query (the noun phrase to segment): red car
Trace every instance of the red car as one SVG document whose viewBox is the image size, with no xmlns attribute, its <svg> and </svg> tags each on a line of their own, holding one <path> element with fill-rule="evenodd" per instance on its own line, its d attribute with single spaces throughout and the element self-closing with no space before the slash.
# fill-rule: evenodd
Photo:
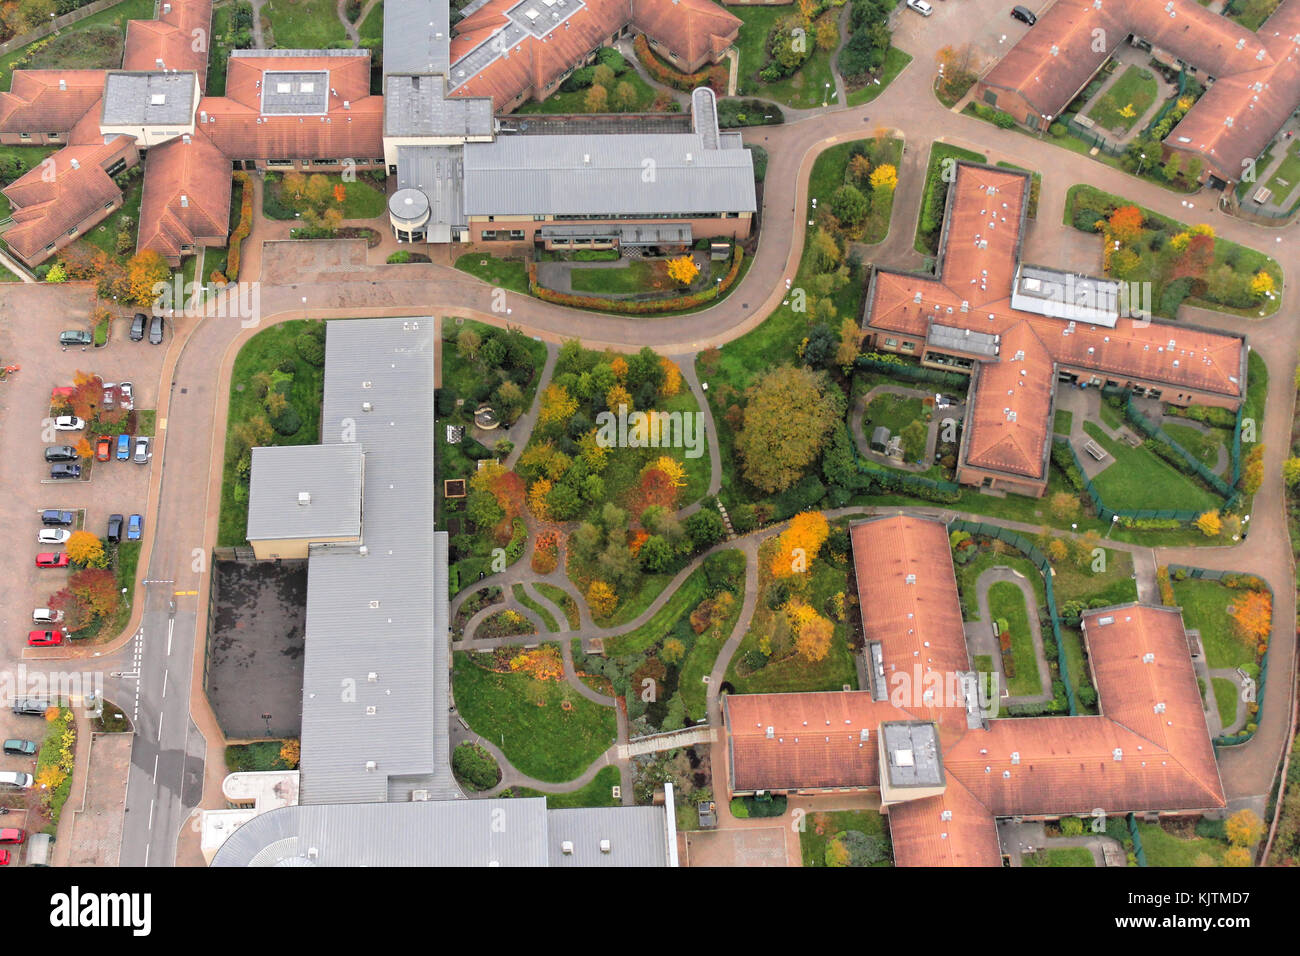
<svg viewBox="0 0 1300 956">
<path fill-rule="evenodd" d="M 0 850 L 0 866 L 8 866 L 10 863 L 10 853 L 6 850 Z"/>
<path fill-rule="evenodd" d="M 95 460 L 102 462 L 106 462 L 110 460 L 113 438 L 108 435 L 102 435 L 97 438 L 95 453 Z"/>
<path fill-rule="evenodd" d="M 24 843 L 27 834 L 25 830 L 18 828 L 4 828 L 0 830 L 0 844 L 7 844 L 18 845 Z"/>
<path fill-rule="evenodd" d="M 66 552 L 60 552 L 58 553 L 40 553 L 36 556 L 35 563 L 38 568 L 65 568 L 69 566 L 69 558 Z"/>
<path fill-rule="evenodd" d="M 75 393 L 74 387 L 63 386 L 65 387 L 53 387 L 51 394 L 51 398 L 53 402 L 57 402 L 71 399 Z"/>
<path fill-rule="evenodd" d="M 57 646 L 62 644 L 63 640 L 63 635 L 60 631 L 44 630 L 30 630 L 27 642 L 29 647 L 52 646 Z M 0 842 L 5 842 L 1 838 Z M 0 831 L 1 834 L 6 831 Z"/>
</svg>

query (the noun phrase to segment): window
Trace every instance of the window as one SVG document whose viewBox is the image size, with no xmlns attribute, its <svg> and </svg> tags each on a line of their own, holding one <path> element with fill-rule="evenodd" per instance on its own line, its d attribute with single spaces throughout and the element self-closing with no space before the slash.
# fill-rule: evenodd
<svg viewBox="0 0 1300 956">
<path fill-rule="evenodd" d="M 105 202 L 103 208 L 107 210 L 113 208 L 114 204 L 114 200 L 110 200 Z"/>
<path fill-rule="evenodd" d="M 67 236 L 71 237 L 75 237 L 78 231 L 76 227 L 67 231 Z"/>
<path fill-rule="evenodd" d="M 886 338 L 885 343 L 886 347 L 892 348 L 896 348 L 898 344 L 897 340 L 892 338 Z"/>
<path fill-rule="evenodd" d="M 313 165 L 328 166 L 334 166 L 339 165 L 339 160 L 335 159 L 313 159 Z"/>
<path fill-rule="evenodd" d="M 509 238 L 514 241 L 520 241 L 525 238 L 525 234 L 524 230 L 510 230 L 509 234 Z"/>
<path fill-rule="evenodd" d="M 484 241 L 492 241 L 497 239 L 497 232 L 494 230 L 484 230 L 481 234 L 481 239 Z"/>
<path fill-rule="evenodd" d="M 488 223 L 489 222 L 495 222 L 495 216 L 490 214 L 487 218 Z"/>
<path fill-rule="evenodd" d="M 54 251 L 56 243 L 50 243 L 45 247 L 45 251 Z"/>
<path fill-rule="evenodd" d="M 547 215 L 533 215 L 533 221 L 538 222 L 543 222 L 547 220 Z"/>
<path fill-rule="evenodd" d="M 47 132 L 45 136 L 49 139 L 57 139 L 61 138 L 61 134 L 57 132 Z"/>
<path fill-rule="evenodd" d="M 915 350 L 915 343 L 908 341 L 904 341 L 901 346 L 902 350 L 910 352 Z"/>
<path fill-rule="evenodd" d="M 984 93 L 984 100 L 988 105 L 995 106 L 997 105 L 997 93 L 992 90 L 986 90 Z"/>
<path fill-rule="evenodd" d="M 269 159 L 267 162 L 268 167 L 288 167 L 293 165 L 292 160 L 276 159 Z"/>
<path fill-rule="evenodd" d="M 27 141 L 31 139 L 31 133 L 20 133 L 20 140 Z"/>
</svg>

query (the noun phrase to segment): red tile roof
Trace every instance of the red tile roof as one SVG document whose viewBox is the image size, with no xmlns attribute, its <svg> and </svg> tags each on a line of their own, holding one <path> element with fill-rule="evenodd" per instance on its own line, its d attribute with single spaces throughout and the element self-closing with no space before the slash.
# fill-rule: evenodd
<svg viewBox="0 0 1300 956">
<path fill-rule="evenodd" d="M 332 92 L 329 98 L 329 110 L 341 109 L 345 100 L 354 103 L 370 96 L 370 53 L 359 49 L 354 55 L 322 56 L 232 56 L 229 61 L 225 97 L 254 110 L 261 110 L 262 84 L 265 72 L 307 72 L 322 71 L 328 73 L 328 86 Z"/>
<path fill-rule="evenodd" d="M 164 70 L 197 71 L 201 90 L 205 87 L 212 14 L 212 0 L 163 0 L 171 9 L 161 10 L 157 20 L 133 20 L 128 22 L 122 69 L 137 71 L 153 71 L 159 69 L 158 60 L 162 61 Z"/>
<path fill-rule="evenodd" d="M 1082 814 L 1101 808 L 1109 813 L 1143 810 L 1197 810 L 1226 805 L 1179 611 L 1135 604 L 1089 612 L 1084 627 L 1099 696 L 1100 716 L 990 719 L 986 729 L 968 727 L 963 709 L 899 697 L 891 680 L 890 701 L 876 701 L 870 692 L 729 695 L 724 699 L 733 791 L 866 788 L 879 786 L 877 736 L 881 722 L 918 719 L 936 721 L 947 785 L 942 796 L 897 803 L 888 808 L 896 862 L 900 865 L 999 865 L 995 816 Z M 969 669 L 945 526 L 931 519 L 901 516 L 860 523 L 851 529 L 866 640 L 880 640 L 887 676 L 921 659 L 954 672 Z M 894 580 L 919 568 L 914 584 Z"/>
<path fill-rule="evenodd" d="M 19 70 L 14 72 L 9 93 L 0 93 L 0 133 L 67 133 L 103 96 L 106 74 L 105 70 Z"/>
<path fill-rule="evenodd" d="M 1050 403 L 1055 384 L 1053 363 L 1190 390 L 1239 398 L 1245 393 L 1242 372 L 1244 345 L 1242 338 L 1178 324 L 1120 318 L 1113 329 L 1065 320 L 1011 309 L 1010 294 L 1019 261 L 1028 178 L 1025 174 L 960 162 L 949 190 L 938 278 L 879 270 L 873 278 L 866 319 L 869 331 L 897 333 L 924 340 L 932 322 L 1002 336 L 998 357 L 982 361 L 973 385 L 963 442 L 962 463 L 1037 480 L 1045 475 Z"/>
<path fill-rule="evenodd" d="M 632 24 L 639 30 L 679 55 L 686 64 L 693 65 L 721 54 L 735 42 L 742 21 L 728 10 L 708 0 L 633 0 Z"/>
<path fill-rule="evenodd" d="M 167 257 L 179 256 L 183 245 L 193 246 L 198 238 L 226 237 L 228 227 L 232 185 L 230 160 L 199 130 L 189 141 L 179 138 L 151 149 L 148 156 L 146 177 L 141 202 L 138 248 L 156 251 Z"/>
</svg>

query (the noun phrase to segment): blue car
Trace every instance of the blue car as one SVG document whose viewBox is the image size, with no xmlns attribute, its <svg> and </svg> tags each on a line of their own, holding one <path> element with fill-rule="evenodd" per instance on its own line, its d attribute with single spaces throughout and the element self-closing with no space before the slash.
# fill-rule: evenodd
<svg viewBox="0 0 1300 956">
<path fill-rule="evenodd" d="M 116 458 L 120 461 L 127 461 L 130 457 L 130 453 L 131 437 L 127 434 L 123 433 L 118 436 L 116 450 Z"/>
<path fill-rule="evenodd" d="M 137 541 L 141 539 L 142 535 L 142 516 L 138 514 L 133 514 L 128 518 L 127 535 L 127 541 Z"/>
</svg>

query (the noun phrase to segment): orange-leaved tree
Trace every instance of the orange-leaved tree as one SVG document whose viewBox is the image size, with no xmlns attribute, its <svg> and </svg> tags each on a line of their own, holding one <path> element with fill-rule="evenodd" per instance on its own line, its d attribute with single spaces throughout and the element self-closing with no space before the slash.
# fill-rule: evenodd
<svg viewBox="0 0 1300 956">
<path fill-rule="evenodd" d="M 156 298 L 155 287 L 158 283 L 166 283 L 170 278 L 171 270 L 161 254 L 153 250 L 142 250 L 131 257 L 127 265 L 127 287 L 130 298 L 138 304 L 149 304 Z"/>
<path fill-rule="evenodd" d="M 1143 225 L 1143 214 L 1137 206 L 1127 205 L 1114 209 L 1107 222 L 1108 231 L 1113 238 L 1125 244 L 1131 243 L 1140 237 Z"/>
<path fill-rule="evenodd" d="M 1247 592 L 1239 599 L 1235 601 L 1235 608 L 1232 615 L 1243 636 L 1257 644 L 1267 640 L 1271 632 L 1272 596 L 1267 590 L 1253 590 Z"/>
<path fill-rule="evenodd" d="M 774 576 L 779 577 L 807 571 L 829 534 L 829 526 L 826 517 L 820 512 L 806 512 L 798 513 L 791 521 L 788 528 L 779 536 L 776 552 L 773 557 L 771 567 Z"/>
</svg>

